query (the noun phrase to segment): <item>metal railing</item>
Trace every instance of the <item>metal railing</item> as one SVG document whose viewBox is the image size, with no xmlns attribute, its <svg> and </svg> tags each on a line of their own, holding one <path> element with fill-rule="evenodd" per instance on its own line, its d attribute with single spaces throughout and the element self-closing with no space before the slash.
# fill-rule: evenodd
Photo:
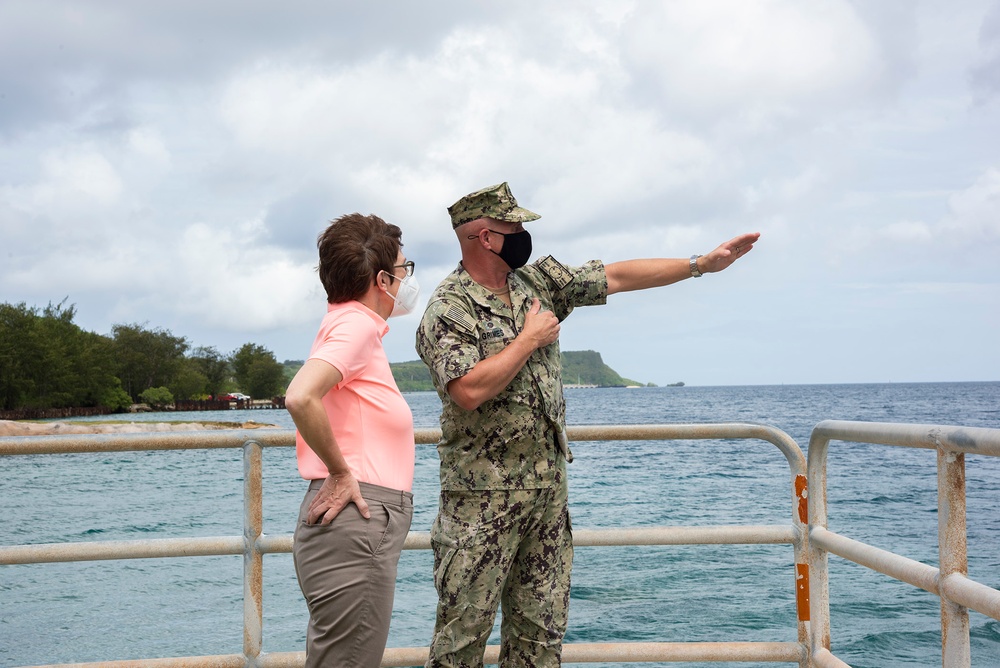
<svg viewBox="0 0 1000 668">
<path fill-rule="evenodd" d="M 762 440 L 777 446 L 787 460 L 792 511 L 790 524 L 745 526 L 664 527 L 594 530 L 574 529 L 575 546 L 729 544 L 791 544 L 794 550 L 797 642 L 629 643 L 568 643 L 563 648 L 563 663 L 703 661 L 752 661 L 797 663 L 802 668 L 823 668 L 848 665 L 831 654 L 827 554 L 831 552 L 941 596 L 944 668 L 970 667 L 968 608 L 1000 620 L 1000 592 L 966 578 L 964 467 L 964 453 L 1000 455 L 1000 430 L 829 421 L 818 424 L 811 439 L 808 464 L 798 445 L 785 433 L 769 426 L 745 423 L 569 427 L 570 441 L 738 439 Z M 244 469 L 244 528 L 242 536 L 0 546 L 0 565 L 72 561 L 195 556 L 244 555 L 243 654 L 234 654 L 72 664 L 80 666 L 173 666 L 302 667 L 305 652 L 262 652 L 263 554 L 292 552 L 292 535 L 263 535 L 262 490 L 262 448 L 294 446 L 294 431 L 260 430 L 87 436 L 0 438 L 0 456 L 198 449 L 242 448 Z M 830 439 L 938 449 L 942 569 L 936 569 L 840 536 L 826 529 L 826 452 Z M 428 656 L 426 647 L 387 648 L 381 666 L 421 666 Z M 429 549 L 431 539 L 427 532 L 410 532 L 403 549 Z M 437 430 L 417 430 L 416 443 L 435 444 L 441 433 Z M 485 662 L 496 663 L 499 647 L 488 646 Z"/>
<path fill-rule="evenodd" d="M 242 448 L 244 472 L 244 536 L 231 536 L 6 546 L 0 547 L 0 565 L 70 561 L 228 555 L 244 555 L 244 629 L 243 654 L 202 656 L 73 664 L 104 667 L 135 666 L 242 666 L 266 668 L 297 667 L 304 665 L 305 652 L 262 652 L 263 554 L 292 552 L 292 535 L 264 536 L 262 529 L 262 448 L 294 446 L 293 430 L 257 430 L 86 436 L 42 436 L 0 439 L 0 455 L 124 452 L 129 451 Z M 808 571 L 806 546 L 806 461 L 799 447 L 788 435 L 771 427 L 753 424 L 706 424 L 700 425 L 601 426 L 569 427 L 568 436 L 571 441 L 702 439 L 754 439 L 773 443 L 784 455 L 790 468 L 791 522 L 785 525 L 629 528 L 600 530 L 574 529 L 574 546 L 722 544 L 792 544 L 796 563 L 797 642 L 623 643 L 576 643 L 563 645 L 564 663 L 678 661 L 755 661 L 796 663 L 802 668 L 808 666 Z M 427 647 L 387 648 L 382 663 L 384 667 L 422 665 L 427 657 Z M 430 535 L 426 532 L 410 532 L 403 549 L 430 549 Z M 439 440 L 439 430 L 417 430 L 416 443 L 433 444 Z M 499 647 L 490 645 L 486 651 L 486 663 L 497 661 Z"/>
<path fill-rule="evenodd" d="M 810 566 L 814 575 L 811 601 L 813 630 L 811 653 L 816 668 L 841 668 L 848 665 L 830 652 L 830 621 L 827 555 L 831 553 L 934 594 L 941 598 L 942 668 L 969 668 L 971 664 L 969 609 L 1000 620 L 1000 591 L 968 578 L 966 516 L 965 453 L 1000 457 L 1000 429 L 993 429 L 932 425 L 835 421 L 820 422 L 812 432 L 808 453 L 808 486 L 812 493 L 809 505 Z M 827 455 L 830 441 L 839 441 L 937 450 L 939 569 L 840 535 L 827 529 Z"/>
</svg>

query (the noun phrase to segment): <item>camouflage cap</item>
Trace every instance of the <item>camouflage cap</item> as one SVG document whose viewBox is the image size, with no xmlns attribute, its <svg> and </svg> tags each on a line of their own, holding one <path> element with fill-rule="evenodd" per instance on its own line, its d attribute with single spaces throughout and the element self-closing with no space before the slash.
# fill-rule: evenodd
<svg viewBox="0 0 1000 668">
<path fill-rule="evenodd" d="M 454 229 L 465 223 L 482 218 L 492 218 L 497 220 L 515 223 L 537 220 L 540 216 L 526 209 L 519 207 L 506 182 L 497 185 L 491 186 L 464 196 L 448 208 Z"/>
</svg>

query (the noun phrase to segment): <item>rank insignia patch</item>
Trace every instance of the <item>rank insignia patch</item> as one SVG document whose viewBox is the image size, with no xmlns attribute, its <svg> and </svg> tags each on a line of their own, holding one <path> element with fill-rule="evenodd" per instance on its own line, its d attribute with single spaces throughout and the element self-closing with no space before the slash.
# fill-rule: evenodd
<svg viewBox="0 0 1000 668">
<path fill-rule="evenodd" d="M 559 290 L 563 289 L 575 279 L 567 269 L 550 255 L 536 261 L 535 265 L 545 273 L 555 284 Z"/>
</svg>

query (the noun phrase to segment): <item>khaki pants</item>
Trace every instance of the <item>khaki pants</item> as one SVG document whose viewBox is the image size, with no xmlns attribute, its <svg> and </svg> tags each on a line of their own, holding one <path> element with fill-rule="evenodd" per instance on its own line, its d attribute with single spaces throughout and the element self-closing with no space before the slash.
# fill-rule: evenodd
<svg viewBox="0 0 1000 668">
<path fill-rule="evenodd" d="M 565 483 L 550 489 L 479 491 L 442 491 L 438 515 L 431 532 L 435 561 L 435 583 L 439 596 L 435 629 L 427 668 L 448 667 L 477 668 L 483 665 L 484 650 L 495 620 L 498 606 L 502 605 L 501 646 L 499 662 L 500 668 L 560 666 L 562 642 L 567 624 L 573 549 Z"/>
<path fill-rule="evenodd" d="M 380 665 L 389 631 L 398 561 L 412 518 L 412 494 L 362 482 L 359 488 L 369 507 L 372 518 L 365 520 L 353 503 L 344 508 L 329 526 L 305 524 L 310 503 L 324 481 L 313 480 L 300 507 L 299 520 L 294 534 L 293 555 L 296 573 L 310 612 L 307 635 L 306 668 L 357 667 L 373 668 Z"/>
</svg>

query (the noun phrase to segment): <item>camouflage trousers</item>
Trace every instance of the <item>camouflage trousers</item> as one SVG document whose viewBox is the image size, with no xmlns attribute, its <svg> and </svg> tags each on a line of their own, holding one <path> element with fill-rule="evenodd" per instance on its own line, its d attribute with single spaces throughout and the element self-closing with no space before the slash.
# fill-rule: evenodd
<svg viewBox="0 0 1000 668">
<path fill-rule="evenodd" d="M 560 666 L 563 638 L 567 625 L 573 547 L 565 481 L 554 488 L 521 490 L 443 491 L 431 535 L 434 557 L 434 576 L 438 597 L 436 623 L 427 667 L 477 668 L 483 665 L 484 650 L 496 618 L 498 605 L 502 605 L 500 668 Z"/>
</svg>

